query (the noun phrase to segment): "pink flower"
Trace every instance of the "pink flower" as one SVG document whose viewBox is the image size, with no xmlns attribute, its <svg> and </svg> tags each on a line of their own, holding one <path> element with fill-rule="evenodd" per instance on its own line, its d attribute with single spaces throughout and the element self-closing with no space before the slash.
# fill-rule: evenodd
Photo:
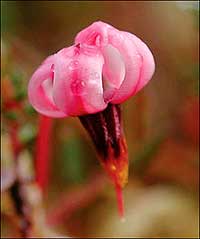
<svg viewBox="0 0 200 239">
<path fill-rule="evenodd" d="M 37 111 L 47 116 L 56 117 L 78 116 L 100 112 L 106 108 L 108 103 L 115 104 L 121 103 L 137 93 L 152 77 L 154 70 L 154 59 L 149 49 L 141 40 L 131 33 L 120 31 L 113 27 L 103 22 L 96 22 L 78 33 L 75 39 L 75 45 L 61 50 L 55 54 L 47 58 L 35 72 L 30 80 L 28 88 L 28 93 L 30 102 Z"/>
<path fill-rule="evenodd" d="M 81 122 L 91 137 L 98 153 L 98 156 L 105 170 L 115 184 L 117 195 L 120 216 L 124 216 L 122 190 L 128 179 L 128 155 L 126 141 L 123 132 L 121 121 L 121 113 L 119 104 L 136 94 L 151 78 L 155 68 L 153 56 L 147 46 L 141 40 L 131 33 L 120 31 L 105 23 L 101 22 L 96 22 L 79 33 L 75 39 L 75 45 L 63 49 L 46 59 L 33 75 L 29 83 L 28 92 L 30 102 L 37 111 L 47 116 L 54 117 L 78 116 Z"/>
</svg>

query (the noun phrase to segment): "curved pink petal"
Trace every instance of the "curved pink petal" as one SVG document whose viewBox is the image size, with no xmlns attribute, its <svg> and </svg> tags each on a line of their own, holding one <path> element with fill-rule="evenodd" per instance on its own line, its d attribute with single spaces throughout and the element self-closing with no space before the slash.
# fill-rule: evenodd
<svg viewBox="0 0 200 239">
<path fill-rule="evenodd" d="M 140 76 L 140 73 L 142 65 L 142 60 L 140 55 L 136 47 L 130 39 L 126 37 L 119 31 L 115 29 L 110 29 L 109 32 L 109 41 L 114 47 L 118 49 L 123 58 L 125 64 L 126 70 L 126 72 L 124 80 L 121 85 L 121 87 L 117 91 L 114 96 L 111 100 L 111 103 L 117 104 L 123 102 L 132 96 L 134 92 L 137 82 Z"/>
<path fill-rule="evenodd" d="M 75 42 L 78 43 L 90 44 L 97 47 L 103 52 L 106 46 L 111 45 L 113 46 L 113 49 L 117 49 L 118 52 L 124 62 L 126 74 L 124 79 L 119 89 L 115 92 L 113 96 L 110 100 L 111 103 L 120 103 L 124 101 L 133 95 L 137 82 L 140 76 L 140 72 L 142 65 L 142 60 L 140 55 L 137 49 L 135 44 L 129 38 L 124 35 L 119 31 L 113 27 L 105 23 L 101 22 L 96 22 L 79 33 L 75 38 Z M 108 82 L 111 79 L 107 79 Z"/>
<path fill-rule="evenodd" d="M 102 77 L 101 75 L 103 64 L 103 58 L 101 54 L 94 48 L 90 48 L 88 49 L 84 47 L 74 46 L 75 47 L 66 48 L 65 51 L 58 52 L 55 57 L 55 79 L 53 87 L 53 97 L 54 101 L 59 109 L 63 111 L 68 115 L 73 116 L 79 116 L 79 115 L 95 113 L 102 110 L 106 108 L 107 104 L 104 102 L 103 95 Z M 73 57 L 68 57 L 68 55 L 73 55 Z"/>
<path fill-rule="evenodd" d="M 99 21 L 94 23 L 77 34 L 75 41 L 76 45 L 61 50 L 57 53 L 47 58 L 33 75 L 29 84 L 29 97 L 30 101 L 36 110 L 45 115 L 55 117 L 76 116 L 84 114 L 90 114 L 98 112 L 106 108 L 108 102 L 115 104 L 121 103 L 139 91 L 151 78 L 155 68 L 153 56 L 148 48 L 139 38 L 128 32 L 120 31 L 108 24 Z"/>
<path fill-rule="evenodd" d="M 48 57 L 43 63 L 34 73 L 29 82 L 28 89 L 28 94 L 29 100 L 33 107 L 40 113 L 47 116 L 54 117 L 64 117 L 67 115 L 66 114 L 58 109 L 53 101 L 52 96 L 52 88 L 53 72 L 52 68 L 53 64 L 52 58 Z"/>
<path fill-rule="evenodd" d="M 139 90 L 145 86 L 152 77 L 153 74 L 155 70 L 155 62 L 152 54 L 150 50 L 145 43 L 136 36 L 135 35 L 128 32 L 122 32 L 122 34 L 123 34 L 129 38 L 135 44 L 138 51 L 142 58 L 142 68 L 139 81 L 134 92 L 135 95 Z"/>
<path fill-rule="evenodd" d="M 104 96 L 104 100 L 107 102 L 113 97 L 116 92 L 120 87 L 124 79 L 125 75 L 125 66 L 124 61 L 119 51 L 111 45 L 109 43 L 108 45 L 102 48 L 102 53 L 104 58 L 103 75 Z"/>
<path fill-rule="evenodd" d="M 101 21 L 97 21 L 82 30 L 76 35 L 75 39 L 75 43 L 84 43 L 88 45 L 100 46 L 104 46 L 108 44 L 108 29 L 113 28 L 112 26 Z"/>
</svg>

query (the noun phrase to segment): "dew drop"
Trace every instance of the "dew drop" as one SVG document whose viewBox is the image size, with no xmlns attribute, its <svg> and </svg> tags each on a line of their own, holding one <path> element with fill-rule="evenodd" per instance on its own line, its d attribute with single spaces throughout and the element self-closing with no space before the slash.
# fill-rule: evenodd
<svg viewBox="0 0 200 239">
<path fill-rule="evenodd" d="M 137 52 L 136 57 L 140 60 L 142 60 L 142 56 L 138 53 Z"/>
<path fill-rule="evenodd" d="M 99 78 L 99 74 L 96 72 L 94 75 L 96 80 L 97 79 Z"/>
<path fill-rule="evenodd" d="M 72 92 L 77 95 L 82 93 L 85 87 L 86 83 L 82 80 L 76 80 L 72 82 L 71 87 Z"/>
<path fill-rule="evenodd" d="M 68 67 L 69 67 L 70 70 L 73 70 L 77 68 L 79 64 L 80 63 L 76 60 L 72 61 L 71 61 Z"/>
<path fill-rule="evenodd" d="M 93 80 L 95 79 L 99 79 L 99 73 L 95 72 L 92 72 L 90 75 Z"/>
</svg>

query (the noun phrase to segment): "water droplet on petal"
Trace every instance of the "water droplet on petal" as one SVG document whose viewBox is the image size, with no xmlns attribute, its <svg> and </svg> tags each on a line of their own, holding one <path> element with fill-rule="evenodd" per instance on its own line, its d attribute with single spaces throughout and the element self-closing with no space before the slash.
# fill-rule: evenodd
<svg viewBox="0 0 200 239">
<path fill-rule="evenodd" d="M 99 79 L 99 73 L 95 72 L 92 72 L 90 75 L 92 80 L 96 80 Z"/>
<path fill-rule="evenodd" d="M 76 60 L 72 61 L 71 61 L 68 67 L 69 67 L 70 70 L 73 70 L 77 68 L 79 64 L 80 63 Z"/>
<path fill-rule="evenodd" d="M 73 81 L 71 85 L 71 89 L 74 94 L 77 95 L 81 94 L 82 93 L 84 89 L 86 84 L 83 80 L 78 80 L 78 79 L 74 81 Z"/>
<path fill-rule="evenodd" d="M 95 76 L 95 78 L 98 79 L 99 77 L 99 75 L 96 71 Z"/>
<path fill-rule="evenodd" d="M 136 55 L 136 56 L 140 61 L 142 57 L 141 56 L 138 52 Z"/>
</svg>

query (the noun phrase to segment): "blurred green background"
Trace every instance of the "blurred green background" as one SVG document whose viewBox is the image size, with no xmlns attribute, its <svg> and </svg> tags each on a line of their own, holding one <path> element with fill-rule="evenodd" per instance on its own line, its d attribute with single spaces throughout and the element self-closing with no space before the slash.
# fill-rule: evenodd
<svg viewBox="0 0 200 239">
<path fill-rule="evenodd" d="M 12 226 L 12 217 L 8 217 L 12 211 L 11 203 L 7 194 L 13 181 L 11 181 L 13 158 L 9 132 L 16 121 L 18 125 L 18 134 L 20 141 L 26 146 L 19 156 L 24 158 L 22 169 L 27 163 L 32 164 L 30 171 L 34 171 L 35 143 L 38 130 L 38 115 L 30 106 L 27 99 L 27 85 L 32 73 L 39 65 L 43 59 L 62 48 L 73 44 L 74 37 L 79 31 L 97 20 L 105 21 L 119 29 L 128 31 L 133 33 L 143 40 L 150 48 L 155 58 L 156 70 L 152 79 L 146 87 L 134 97 L 123 104 L 123 118 L 129 151 L 130 168 L 129 173 L 129 182 L 124 191 L 125 197 L 126 222 L 121 223 L 118 217 L 114 190 L 111 184 L 104 177 L 104 173 L 96 157 L 94 149 L 90 140 L 77 118 L 70 118 L 54 120 L 50 151 L 50 172 L 48 184 L 41 203 L 42 212 L 36 210 L 36 218 L 42 216 L 47 228 L 44 232 L 37 228 L 35 236 L 44 235 L 49 237 L 59 235 L 90 237 L 180 237 L 198 237 L 198 197 L 199 175 L 199 93 L 198 89 L 199 69 L 199 8 L 197 0 L 192 2 L 182 1 L 166 2 L 124 1 L 1 1 L 2 16 L 1 62 L 2 112 L 2 127 L 1 131 L 2 145 L 2 170 L 1 174 L 3 184 L 2 195 L 2 236 L 17 235 Z M 13 101 L 23 105 L 21 110 L 9 106 L 8 102 Z"/>
</svg>

